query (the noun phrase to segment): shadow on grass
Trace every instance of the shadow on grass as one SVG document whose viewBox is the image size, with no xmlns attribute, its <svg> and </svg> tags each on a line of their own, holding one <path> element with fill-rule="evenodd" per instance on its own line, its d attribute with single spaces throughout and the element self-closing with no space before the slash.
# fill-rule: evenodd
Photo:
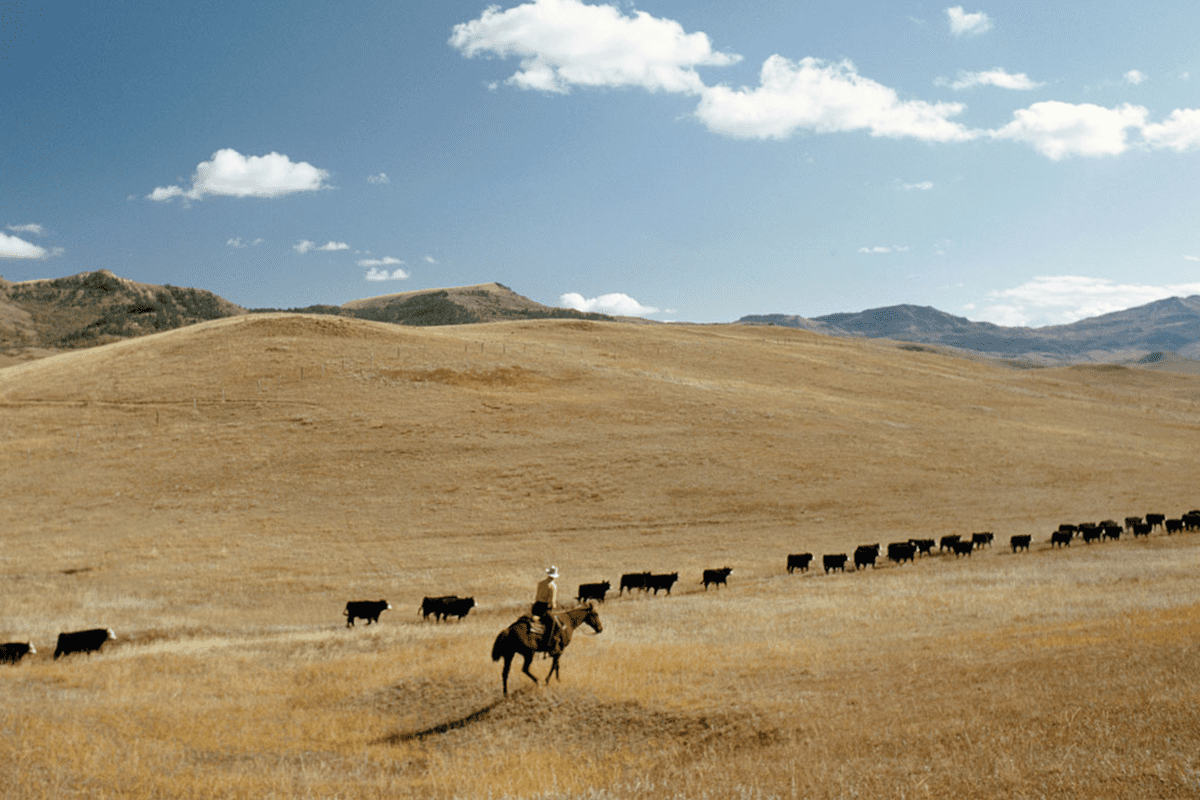
<svg viewBox="0 0 1200 800">
<path fill-rule="evenodd" d="M 484 718 L 494 710 L 505 703 L 508 699 L 503 697 L 461 718 L 436 725 L 423 730 L 390 734 L 372 742 L 372 744 L 397 744 L 417 740 L 422 740 L 430 736 L 446 733 L 452 730 L 463 728 Z M 514 696 L 533 690 L 533 686 L 513 692 Z"/>
</svg>

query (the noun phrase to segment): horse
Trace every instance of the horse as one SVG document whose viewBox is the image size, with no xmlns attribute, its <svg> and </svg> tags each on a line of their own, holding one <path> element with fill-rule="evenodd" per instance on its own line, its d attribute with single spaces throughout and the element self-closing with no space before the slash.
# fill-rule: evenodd
<svg viewBox="0 0 1200 800">
<path fill-rule="evenodd" d="M 529 669 L 534 653 L 540 651 L 545 652 L 530 631 L 531 616 L 523 616 L 498 635 L 492 649 L 492 661 L 504 660 L 502 675 L 504 695 L 507 696 L 507 681 L 513 659 L 519 652 L 525 660 L 521 671 L 537 683 L 538 679 L 530 673 Z M 570 642 L 573 631 L 581 625 L 587 623 L 598 635 L 603 628 L 598 614 L 593 605 L 589 603 L 564 612 L 553 613 L 561 627 L 561 646 L 550 654 L 553 660 L 545 680 L 548 685 L 551 676 L 559 676 L 559 659 L 563 651 Z"/>
</svg>

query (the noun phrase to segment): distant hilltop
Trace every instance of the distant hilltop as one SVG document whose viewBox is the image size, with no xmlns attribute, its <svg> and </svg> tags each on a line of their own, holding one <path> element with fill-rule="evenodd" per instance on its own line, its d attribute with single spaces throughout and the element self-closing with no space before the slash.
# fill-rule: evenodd
<svg viewBox="0 0 1200 800">
<path fill-rule="evenodd" d="M 60 278 L 10 282 L 0 279 L 0 366 L 71 349 L 89 347 L 186 326 L 202 321 L 257 312 L 284 310 L 299 313 L 330 314 L 407 325 L 452 325 L 518 319 L 568 318 L 573 319 L 614 320 L 609 316 L 541 305 L 496 282 L 449 289 L 420 290 L 352 301 L 341 306 L 321 305 L 291 309 L 245 309 L 206 290 L 140 283 L 119 277 L 107 269 Z"/>
<path fill-rule="evenodd" d="M 1171 354 L 1190 359 L 1200 359 L 1200 294 L 1186 298 L 1169 298 L 1138 307 L 1083 320 L 1071 324 L 1038 328 L 1006 327 L 954 316 L 931 307 L 899 305 L 851 313 L 840 313 L 811 318 L 780 314 L 744 316 L 737 322 L 745 324 L 769 324 L 803 329 L 829 335 L 883 338 L 964 350 L 999 358 L 1036 364 L 1047 363 L 1137 361 L 1153 356 L 1148 363 L 1164 360 Z"/>
</svg>

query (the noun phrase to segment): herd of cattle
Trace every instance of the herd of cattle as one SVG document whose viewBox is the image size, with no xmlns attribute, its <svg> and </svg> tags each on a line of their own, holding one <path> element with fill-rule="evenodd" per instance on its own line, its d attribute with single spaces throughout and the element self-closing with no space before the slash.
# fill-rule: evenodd
<svg viewBox="0 0 1200 800">
<path fill-rule="evenodd" d="M 1061 524 L 1049 537 L 1050 548 L 1069 546 L 1077 538 L 1087 544 L 1120 538 L 1123 532 L 1130 532 L 1134 538 L 1150 535 L 1157 528 L 1169 535 L 1179 532 L 1200 530 L 1200 510 L 1193 510 L 1176 518 L 1166 518 L 1165 514 L 1149 513 L 1142 517 L 1125 517 L 1123 525 L 1114 520 L 1105 520 L 1099 523 Z M 898 564 L 913 562 L 920 556 L 932 556 L 934 547 L 941 553 L 950 551 L 958 558 L 971 555 L 974 550 L 992 545 L 995 535 L 991 532 L 975 532 L 968 539 L 958 534 L 942 536 L 940 540 L 917 539 L 888 543 L 885 558 Z M 109 627 L 59 633 L 53 659 L 72 654 L 98 652 L 105 643 L 117 638 Z M 445 596 L 425 597 L 418 612 L 427 622 L 431 617 L 438 622 L 454 617 L 461 621 L 476 605 L 474 597 Z M 659 574 L 646 571 L 622 574 L 617 595 L 665 591 L 668 596 L 679 578 L 678 572 Z M 381 612 L 393 608 L 386 600 L 370 601 L 349 601 L 343 612 L 347 627 L 353 627 L 357 618 L 368 624 L 378 623 Z M 16 664 L 37 651 L 32 642 L 0 643 L 0 663 Z M 579 584 L 576 600 L 581 603 L 589 601 L 604 602 L 611 587 L 610 581 Z M 857 546 L 853 554 L 854 569 L 874 568 L 881 552 L 880 543 Z M 704 569 L 700 581 L 705 588 L 725 586 L 733 568 Z M 822 565 L 826 574 L 832 571 L 845 572 L 850 554 L 823 554 Z M 789 575 L 797 570 L 807 572 L 813 560 L 813 553 L 787 555 L 786 567 Z M 1009 542 L 1014 554 L 1021 550 L 1028 551 L 1032 540 L 1030 534 L 1012 535 Z"/>
</svg>

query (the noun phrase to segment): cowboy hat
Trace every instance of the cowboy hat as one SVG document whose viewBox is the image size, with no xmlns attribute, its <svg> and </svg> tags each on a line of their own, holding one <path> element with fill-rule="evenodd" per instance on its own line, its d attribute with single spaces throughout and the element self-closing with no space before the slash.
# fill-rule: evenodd
<svg viewBox="0 0 1200 800">
<path fill-rule="evenodd" d="M 556 566 L 551 566 L 545 570 L 547 574 L 552 580 L 558 577 L 558 571 Z"/>
</svg>

